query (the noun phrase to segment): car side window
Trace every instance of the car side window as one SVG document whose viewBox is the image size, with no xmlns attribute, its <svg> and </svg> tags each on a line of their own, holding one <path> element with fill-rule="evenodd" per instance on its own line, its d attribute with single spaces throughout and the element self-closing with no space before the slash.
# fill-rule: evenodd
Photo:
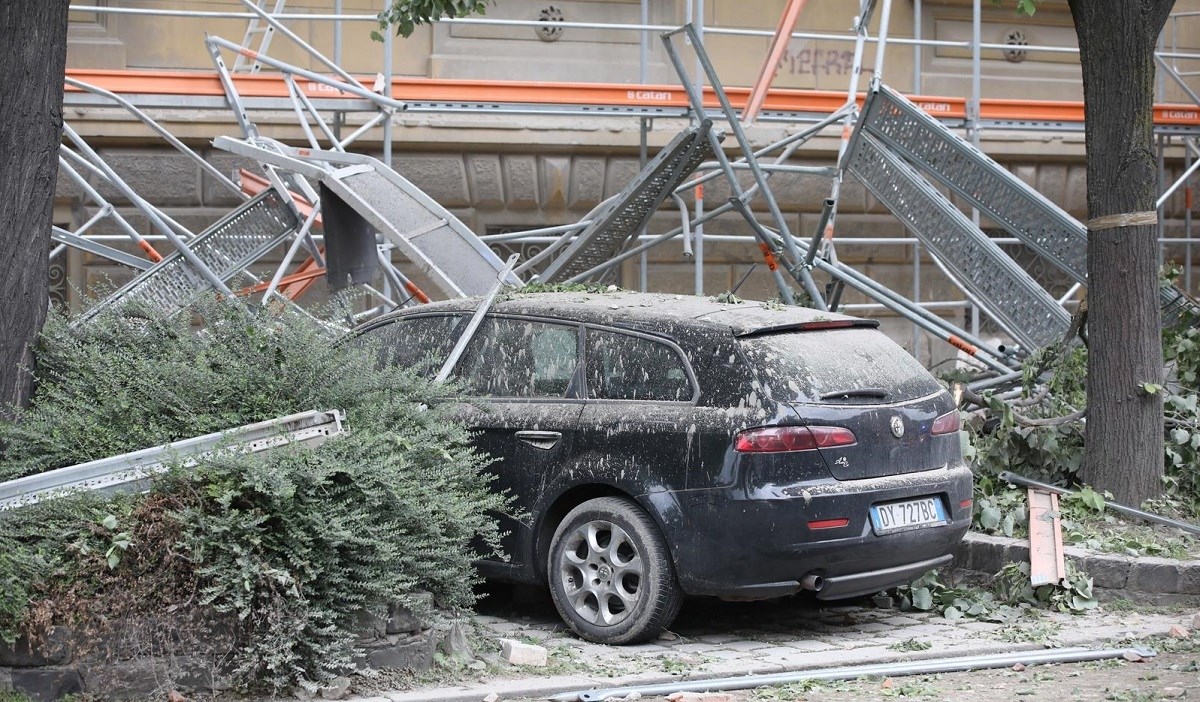
<svg viewBox="0 0 1200 702">
<path fill-rule="evenodd" d="M 587 353 L 586 374 L 589 399 L 688 401 L 693 398 L 693 388 L 683 360 L 674 348 L 666 344 L 643 337 L 591 329 L 587 333 Z"/>
<path fill-rule="evenodd" d="M 381 345 L 382 363 L 412 369 L 424 377 L 431 377 L 437 373 L 448 356 L 457 338 L 456 329 L 462 326 L 463 315 L 432 315 L 400 319 L 365 333 L 366 338 L 378 341 Z"/>
<path fill-rule="evenodd" d="M 488 317 L 482 323 L 469 344 L 454 374 L 463 383 L 469 395 L 488 397 L 566 397 L 578 365 L 579 353 L 578 332 L 575 326 L 526 320 Z"/>
</svg>

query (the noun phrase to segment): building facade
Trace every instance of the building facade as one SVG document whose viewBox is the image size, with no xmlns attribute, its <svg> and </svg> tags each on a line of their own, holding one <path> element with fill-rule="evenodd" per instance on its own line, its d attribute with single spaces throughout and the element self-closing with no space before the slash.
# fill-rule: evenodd
<svg viewBox="0 0 1200 702">
<path fill-rule="evenodd" d="M 393 116 L 392 165 L 481 235 L 575 222 L 630 181 L 642 162 L 688 124 L 686 116 L 615 115 L 549 103 L 523 114 L 497 113 L 486 106 L 487 89 L 499 81 L 537 82 L 564 91 L 577 84 L 624 84 L 637 94 L 669 91 L 680 82 L 657 31 L 691 21 L 702 28 L 705 46 L 725 86 L 750 86 L 759 73 L 785 0 L 603 0 L 535 2 L 501 0 L 487 11 L 486 22 L 447 22 L 421 28 L 388 46 L 369 37 L 378 27 L 368 19 L 383 3 L 364 0 L 307 0 L 277 4 L 272 0 L 258 4 L 283 11 L 287 28 L 354 75 L 384 74 L 420 81 L 458 81 L 482 100 Z M 975 61 L 971 47 L 976 3 L 969 0 L 896 0 L 891 4 L 884 61 L 875 61 L 876 42 L 866 44 L 858 90 L 875 77 L 905 94 L 1000 101 L 1081 101 L 1082 93 L 1074 30 L 1066 0 L 1040 0 L 1035 17 L 1016 15 L 1012 6 L 982 2 L 978 32 L 984 45 Z M 247 32 L 246 6 L 237 0 L 93 0 L 72 12 L 67 70 L 85 80 L 96 71 L 127 72 L 132 82 L 154 71 L 213 72 L 204 33 L 257 47 L 262 35 Z M 66 119 L 141 195 L 194 232 L 227 213 L 239 200 L 122 110 L 73 100 L 68 94 Z M 971 309 L 895 217 L 850 177 L 841 188 L 835 240 L 839 257 L 888 287 L 924 302 L 943 303 L 938 312 L 965 326 L 972 324 Z M 623 265 L 620 282 L 625 287 L 680 293 L 718 294 L 739 285 L 740 297 L 765 300 L 776 293 L 743 220 L 730 216 L 705 224 L 703 249 L 687 255 L 677 239 Z M 1086 174 L 1081 124 L 998 122 L 979 125 L 979 147 L 1076 218 L 1086 219 Z M 775 75 L 774 88 L 846 93 L 854 65 L 853 25 L 857 2 L 808 0 Z M 230 109 L 180 95 L 163 95 L 145 109 L 223 173 L 251 164 L 210 147 L 213 136 L 240 133 Z M 1157 101 L 1200 111 L 1193 98 L 1200 84 L 1200 0 L 1180 0 L 1159 46 L 1176 77 L 1160 70 Z M 828 177 L 777 173 L 771 185 L 793 233 L 811 237 L 831 187 Z M 74 251 L 57 268 L 59 297 L 78 303 L 78 292 L 130 277 L 128 269 Z M 925 362 L 953 352 L 880 309 L 857 308 L 857 313 L 881 317 L 889 331 Z M 1161 209 L 1162 237 L 1188 242 L 1191 232 L 1191 188 L 1180 187 Z M 837 124 L 793 154 L 791 165 L 830 166 L 837 160 L 841 129 Z M 287 110 L 250 111 L 261 132 L 289 143 L 305 143 L 295 115 Z M 60 177 L 55 221 L 76 228 L 93 213 L 76 185 Z M 1164 189 L 1192 163 L 1183 136 L 1164 133 L 1159 139 Z M 746 131 L 754 145 L 772 144 L 805 122 L 769 113 Z M 328 70 L 286 36 L 275 34 L 268 55 L 317 72 Z M 1067 294 L 1070 287 L 1034 255 L 1005 244 L 1053 294 Z M 153 236 L 150 224 L 114 190 L 100 188 L 141 232 Z M 652 234 L 677 226 L 681 215 L 667 202 L 647 230 Z M 710 209 L 728 200 L 729 187 L 716 182 L 704 189 L 702 206 Z M 1187 264 L 1193 255 L 1191 243 L 1167 243 L 1164 261 Z M 378 156 L 384 152 L 383 129 L 373 129 L 355 147 Z M 350 131 L 370 115 L 348 113 L 329 117 Z M 882 13 L 877 7 L 869 34 L 879 36 Z M 1188 268 L 1185 282 L 1194 295 L 1200 285 Z M 154 11 L 207 12 L 212 16 L 165 15 Z M 545 26 L 496 22 L 549 20 Z M 850 293 L 844 302 L 860 304 L 870 300 Z M 119 235 L 102 223 L 93 234 Z M 755 215 L 768 222 L 766 210 L 757 201 Z M 537 243 L 521 245 L 526 255 L 539 251 Z"/>
</svg>

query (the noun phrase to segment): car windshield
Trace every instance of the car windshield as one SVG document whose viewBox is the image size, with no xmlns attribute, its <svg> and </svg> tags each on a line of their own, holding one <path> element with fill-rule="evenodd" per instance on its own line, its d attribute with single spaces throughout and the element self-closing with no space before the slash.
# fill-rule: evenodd
<svg viewBox="0 0 1200 702">
<path fill-rule="evenodd" d="M 834 330 L 785 332 L 740 339 L 741 344 L 769 396 L 784 401 L 851 403 L 893 403 L 926 396 L 941 389 L 940 384 L 912 356 L 882 333 L 873 329 L 852 328 Z"/>
</svg>

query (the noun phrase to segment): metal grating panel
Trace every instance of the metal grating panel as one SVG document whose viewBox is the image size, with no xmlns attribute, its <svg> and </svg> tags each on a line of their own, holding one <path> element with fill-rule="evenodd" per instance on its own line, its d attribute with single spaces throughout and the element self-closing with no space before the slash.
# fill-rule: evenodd
<svg viewBox="0 0 1200 702">
<path fill-rule="evenodd" d="M 1084 225 L 903 96 L 882 84 L 869 95 L 859 126 L 961 196 L 1024 243 L 1081 283 L 1086 283 L 1087 232 Z"/>
<path fill-rule="evenodd" d="M 1162 323 L 1163 328 L 1169 328 L 1182 325 L 1200 327 L 1200 304 L 1173 284 L 1163 282 L 1160 288 Z"/>
<path fill-rule="evenodd" d="M 633 181 L 596 216 L 595 222 L 582 231 L 571 244 L 548 265 L 540 279 L 548 283 L 570 280 L 613 258 L 638 234 L 653 213 L 679 184 L 705 160 L 713 156 L 709 133 L 713 123 L 706 119 L 698 125 L 683 131 L 652 159 Z"/>
<path fill-rule="evenodd" d="M 290 206 L 273 190 L 266 190 L 208 228 L 188 244 L 189 249 L 224 282 L 228 281 L 285 239 L 299 227 L 299 222 Z M 83 319 L 89 319 L 103 310 L 118 305 L 135 304 L 156 314 L 170 315 L 213 287 L 208 280 L 196 271 L 177 250 L 86 312 Z"/>
<path fill-rule="evenodd" d="M 882 84 L 869 95 L 859 126 L 969 202 L 1039 255 L 1078 282 L 1087 284 L 1087 231 L 1086 226 L 900 94 Z M 1166 327 L 1178 321 L 1178 311 L 1172 306 L 1183 293 L 1170 293 L 1167 285 L 1162 292 L 1163 322 Z"/>
<path fill-rule="evenodd" d="M 869 134 L 859 131 L 847 156 L 846 167 L 922 241 L 988 309 L 1021 344 L 1032 350 L 1062 339 L 1069 326 L 1070 316 L 1056 301 L 937 190 L 909 165 L 885 148 Z"/>
<path fill-rule="evenodd" d="M 504 268 L 504 263 L 461 221 L 409 182 L 380 164 L 371 164 L 374 169 L 346 175 L 336 172 L 321 179 L 326 186 L 337 191 L 339 183 L 344 188 L 339 194 L 375 228 L 404 251 L 416 267 L 431 277 L 437 287 L 449 297 L 484 295 L 495 285 L 497 276 Z M 520 280 L 509 274 L 505 281 L 519 286 Z"/>
</svg>

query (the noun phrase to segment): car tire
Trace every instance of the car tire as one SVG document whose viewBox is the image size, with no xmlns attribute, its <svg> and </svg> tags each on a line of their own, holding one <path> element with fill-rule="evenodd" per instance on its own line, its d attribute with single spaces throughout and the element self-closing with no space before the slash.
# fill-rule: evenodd
<svg viewBox="0 0 1200 702">
<path fill-rule="evenodd" d="M 555 606 L 566 624 L 583 639 L 602 644 L 626 644 L 642 642 L 655 637 L 671 624 L 678 613 L 682 599 L 669 550 L 657 526 L 645 511 L 629 500 L 616 497 L 601 497 L 584 502 L 568 513 L 555 530 L 547 560 L 548 581 Z"/>
</svg>

